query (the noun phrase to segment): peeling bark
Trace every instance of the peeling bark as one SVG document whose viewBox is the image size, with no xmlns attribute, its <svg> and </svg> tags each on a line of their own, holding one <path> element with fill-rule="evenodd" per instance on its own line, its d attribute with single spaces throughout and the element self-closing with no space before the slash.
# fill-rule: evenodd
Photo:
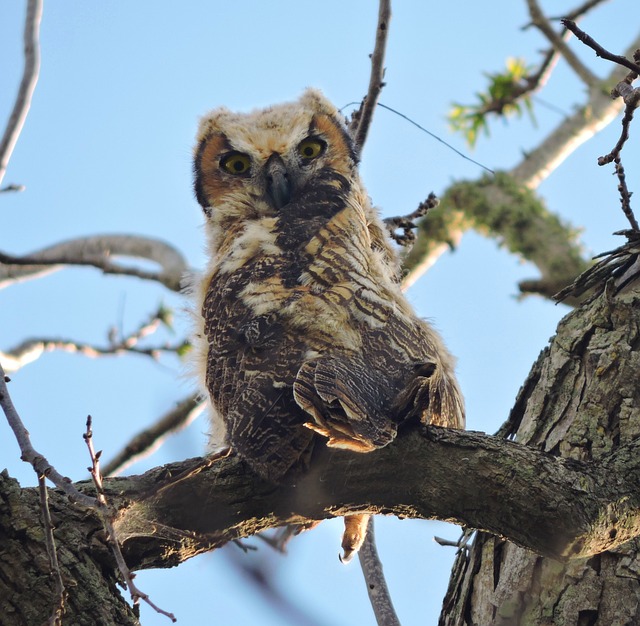
<svg viewBox="0 0 640 626">
<path fill-rule="evenodd" d="M 542 353 L 520 393 L 503 434 L 516 434 L 517 441 L 563 458 L 596 463 L 607 459 L 640 436 L 640 387 L 638 383 L 640 368 L 640 297 L 637 291 L 610 299 L 606 293 L 590 305 L 576 310 L 560 323 L 556 337 Z M 461 552 L 457 559 L 440 620 L 440 626 L 620 626 L 640 623 L 640 541 L 636 538 L 606 552 L 566 563 L 543 557 L 495 536 L 479 532 L 468 554 Z M 609 532 L 614 535 L 629 521 L 619 517 Z M 635 479 L 621 474 L 618 479 L 623 482 Z"/>
</svg>

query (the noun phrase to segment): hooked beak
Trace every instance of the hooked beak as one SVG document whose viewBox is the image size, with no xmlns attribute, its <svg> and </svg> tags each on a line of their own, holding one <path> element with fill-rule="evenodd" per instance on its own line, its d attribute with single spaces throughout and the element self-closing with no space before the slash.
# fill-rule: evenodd
<svg viewBox="0 0 640 626">
<path fill-rule="evenodd" d="M 291 185 L 285 163 L 279 155 L 275 153 L 270 156 L 265 165 L 265 171 L 267 186 L 267 193 L 273 205 L 278 211 L 289 203 L 291 196 Z"/>
</svg>

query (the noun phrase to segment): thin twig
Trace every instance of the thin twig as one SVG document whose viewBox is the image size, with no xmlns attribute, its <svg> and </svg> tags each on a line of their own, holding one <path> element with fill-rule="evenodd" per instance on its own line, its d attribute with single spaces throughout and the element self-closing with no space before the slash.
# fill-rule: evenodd
<svg viewBox="0 0 640 626">
<path fill-rule="evenodd" d="M 405 247 L 412 245 L 416 237 L 414 230 L 418 228 L 414 221 L 425 216 L 430 210 L 438 206 L 439 201 L 433 192 L 430 192 L 426 201 L 421 202 L 416 210 L 409 214 L 404 216 L 397 216 L 389 218 L 385 218 L 383 221 L 389 232 L 392 239 L 398 244 Z M 404 233 L 400 234 L 395 233 L 397 229 L 402 229 Z"/>
<path fill-rule="evenodd" d="M 576 109 L 572 115 L 564 120 L 535 148 L 527 153 L 521 162 L 508 172 L 523 185 L 533 190 L 574 151 L 581 145 L 610 123 L 623 110 L 623 103 L 618 100 L 613 100 L 600 89 L 594 89 L 589 92 L 587 101 Z M 624 68 L 617 66 L 601 81 L 602 85 L 618 83 L 625 78 Z M 630 44 L 627 49 L 627 54 L 633 54 L 640 44 L 640 34 Z"/>
<path fill-rule="evenodd" d="M 33 362 L 46 352 L 59 351 L 80 354 L 89 358 L 97 358 L 103 356 L 118 356 L 126 354 L 132 354 L 149 357 L 156 360 L 161 353 L 180 353 L 188 344 L 184 342 L 177 344 L 166 344 L 143 348 L 118 342 L 117 344 L 103 347 L 64 338 L 30 338 L 11 349 L 4 352 L 0 351 L 0 360 L 8 373 L 13 373 L 28 364 Z"/>
<path fill-rule="evenodd" d="M 128 353 L 147 356 L 156 360 L 162 352 L 181 354 L 189 345 L 187 341 L 172 345 L 167 343 L 162 345 L 147 347 L 137 347 L 139 342 L 157 331 L 162 323 L 169 325 L 170 311 L 161 305 L 154 313 L 133 332 L 125 336 L 118 338 L 116 331 L 110 331 L 109 336 L 111 343 L 107 346 L 103 347 L 74 340 L 61 338 L 29 338 L 7 351 L 0 351 L 0 361 L 7 372 L 12 373 L 41 357 L 45 352 L 62 351 L 81 354 L 89 358 L 97 358 L 103 356 L 116 356 Z"/>
<path fill-rule="evenodd" d="M 22 421 L 11 399 L 7 386 L 9 380 L 0 364 L 0 403 L 9 424 L 13 431 L 21 451 L 21 460 L 31 464 L 38 476 L 43 476 L 48 479 L 57 487 L 63 490 L 70 500 L 94 509 L 97 507 L 97 500 L 82 493 L 75 488 L 69 478 L 63 476 L 51 465 L 47 459 L 33 448 L 29 434 Z"/>
<path fill-rule="evenodd" d="M 52 613 L 48 621 L 48 626 L 62 626 L 62 617 L 65 611 L 66 590 L 63 582 L 57 555 L 57 550 L 53 533 L 54 526 L 51 517 L 48 502 L 48 492 L 46 486 L 46 480 L 44 476 L 39 476 L 38 479 L 40 500 L 43 517 L 43 524 L 45 537 L 45 541 L 51 569 L 51 574 L 54 578 L 55 582 L 55 602 Z"/>
<path fill-rule="evenodd" d="M 370 516 L 365 540 L 358 554 L 360 563 L 364 576 L 369 596 L 378 626 L 400 626 L 400 622 L 395 611 L 384 575 L 383 568 L 376 549 L 373 516 Z"/>
<path fill-rule="evenodd" d="M 17 97 L 0 145 L 0 184 L 4 178 L 8 164 L 27 116 L 31 104 L 31 100 L 37 83 L 40 65 L 39 30 L 42 14 L 43 0 L 28 0 L 24 32 L 24 51 L 25 61 L 23 74 L 19 88 Z"/>
<path fill-rule="evenodd" d="M 549 41 L 554 49 L 558 51 L 581 80 L 589 87 L 594 87 L 600 82 L 597 76 L 590 71 L 570 48 L 559 33 L 555 31 L 541 10 L 537 0 L 527 0 L 530 15 L 532 22 L 543 34 Z M 566 26 L 565 21 L 561 22 Z"/>
<path fill-rule="evenodd" d="M 635 72 L 640 74 L 640 65 L 631 61 L 625 55 L 615 55 L 608 51 L 599 44 L 590 36 L 579 28 L 572 20 L 566 19 L 561 20 L 563 25 L 576 35 L 579 40 L 595 51 L 597 56 L 621 65 Z"/>
<path fill-rule="evenodd" d="M 384 61 L 391 11 L 390 0 L 380 0 L 374 50 L 371 56 L 371 67 L 370 80 L 367 94 L 364 99 L 359 110 L 354 116 L 354 121 L 357 120 L 357 127 L 354 133 L 356 150 L 360 153 L 365 143 L 371 123 L 374 111 L 381 91 L 384 85 Z"/>
<path fill-rule="evenodd" d="M 611 152 L 598 158 L 598 165 L 602 166 L 613 161 L 619 156 L 622 149 L 629 136 L 629 130 L 631 122 L 633 118 L 634 112 L 640 102 L 640 91 L 636 89 L 632 89 L 628 84 L 630 91 L 624 98 L 625 104 L 625 111 L 621 122 L 622 128 L 620 137 Z M 621 82 L 614 91 L 618 93 L 622 85 L 627 83 Z"/>
<path fill-rule="evenodd" d="M 111 521 L 111 515 L 108 510 L 108 506 L 103 487 L 102 474 L 100 470 L 99 461 L 102 451 L 95 452 L 93 444 L 93 435 L 91 427 L 92 419 L 89 414 L 86 424 L 86 431 L 83 437 L 88 448 L 92 464 L 89 470 L 96 488 L 98 507 L 102 515 L 102 519 L 107 535 L 107 539 L 121 574 L 129 591 L 132 600 L 135 606 L 141 599 L 158 613 L 168 617 L 174 624 L 177 620 L 173 614 L 160 608 L 152 602 L 148 595 L 138 589 L 133 580 L 135 576 L 127 566 Z"/>
<path fill-rule="evenodd" d="M 551 16 L 549 19 L 553 21 L 561 19 L 561 17 L 567 18 L 575 21 L 580 18 L 585 16 L 589 11 L 595 8 L 599 5 L 611 0 L 587 0 L 584 4 L 577 7 L 573 10 L 560 16 Z"/>
<path fill-rule="evenodd" d="M 113 476 L 118 474 L 138 460 L 150 454 L 160 446 L 168 435 L 179 431 L 188 426 L 203 410 L 205 406 L 204 402 L 199 401 L 199 394 L 192 394 L 178 403 L 175 407 L 166 413 L 149 428 L 142 431 L 135 435 L 124 447 L 105 467 L 102 473 L 106 476 Z"/>
<path fill-rule="evenodd" d="M 615 160 L 615 164 L 616 174 L 619 181 L 618 190 L 620 194 L 620 198 L 622 209 L 630 224 L 632 229 L 636 231 L 640 231 L 640 227 L 636 219 L 630 204 L 630 200 L 632 194 L 629 190 L 626 183 L 626 175 L 619 155 Z"/>
</svg>

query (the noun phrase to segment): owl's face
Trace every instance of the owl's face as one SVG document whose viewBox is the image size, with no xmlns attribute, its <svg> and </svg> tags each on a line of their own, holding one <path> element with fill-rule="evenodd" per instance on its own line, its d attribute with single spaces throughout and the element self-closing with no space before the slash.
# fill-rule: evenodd
<svg viewBox="0 0 640 626">
<path fill-rule="evenodd" d="M 198 133 L 194 164 L 196 197 L 208 216 L 222 225 L 231 220 L 240 220 L 277 215 L 280 210 L 305 192 L 318 176 L 331 172 L 346 178 L 353 176 L 356 164 L 356 157 L 352 141 L 337 110 L 317 90 L 307 90 L 297 102 L 284 104 L 244 114 L 234 113 L 224 108 L 214 110 L 202 119 Z"/>
</svg>

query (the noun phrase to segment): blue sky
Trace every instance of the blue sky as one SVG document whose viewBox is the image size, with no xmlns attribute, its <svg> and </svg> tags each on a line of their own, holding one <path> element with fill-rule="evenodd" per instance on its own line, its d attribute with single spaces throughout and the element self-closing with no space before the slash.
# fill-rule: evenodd
<svg viewBox="0 0 640 626">
<path fill-rule="evenodd" d="M 340 107 L 361 99 L 366 90 L 377 10 L 372 1 L 181 2 L 89 3 L 73 0 L 45 4 L 42 26 L 42 70 L 29 117 L 3 182 L 26 184 L 26 192 L 0 196 L 0 249 L 20 255 L 64 239 L 100 233 L 133 233 L 167 240 L 183 252 L 195 269 L 203 266 L 202 216 L 191 190 L 191 149 L 199 115 L 220 105 L 243 110 L 296 98 L 306 86 L 319 87 Z M 458 359 L 459 380 L 466 396 L 469 428 L 493 433 L 504 420 L 530 367 L 568 308 L 535 298 L 517 299 L 517 281 L 537 276 L 536 269 L 470 232 L 455 252 L 447 254 L 408 294 L 419 313 L 433 321 Z M 501 70 L 508 56 L 523 56 L 532 64 L 545 43 L 533 29 L 520 30 L 527 21 L 524 2 L 497 0 L 489 16 L 483 3 L 396 2 L 388 44 L 386 86 L 380 99 L 465 152 L 463 138 L 450 134 L 445 117 L 453 101 L 468 103 L 485 84 L 483 73 Z M 82 438 L 86 414 L 93 414 L 96 443 L 107 460 L 133 435 L 190 392 L 179 362 L 167 356 L 157 363 L 136 356 L 92 360 L 73 354 L 51 353 L 12 376 L 11 393 L 36 445 L 63 474 L 83 479 L 88 461 Z M 154 284 L 123 277 L 103 277 L 94 269 L 71 269 L 0 292 L 0 351 L 33 336 L 67 337 L 104 345 L 109 327 L 133 331 L 161 301 L 176 309 L 178 338 L 187 329 L 183 299 Z M 378 109 L 362 159 L 362 175 L 374 202 L 386 216 L 409 213 L 432 190 L 439 194 L 454 180 L 478 178 L 482 170 L 387 111 Z M 243 558 L 266 562 L 275 584 L 318 624 L 343 626 L 374 624 L 359 566 L 339 564 L 340 523 L 325 523 L 295 540 L 285 558 L 260 545 L 259 553 Z M 233 555 L 220 551 L 194 559 L 176 569 L 139 573 L 138 584 L 183 624 L 234 623 L 265 626 L 303 623 L 286 619 L 261 598 L 229 562 Z M 433 535 L 457 538 L 458 528 L 438 522 L 382 519 L 377 524 L 379 548 L 402 625 L 435 624 L 454 551 L 434 544 Z M 550 208 L 582 231 L 584 249 L 593 255 L 619 244 L 610 233 L 625 227 L 611 168 L 597 168 L 596 157 L 609 151 L 620 133 L 617 122 L 572 155 L 539 189 Z M 492 124 L 490 138 L 481 138 L 471 157 L 494 169 L 509 169 L 562 120 L 557 112 L 537 106 L 535 126 L 527 119 Z M 23 1 L 0 6 L 0 123 L 7 119 L 20 78 Z M 639 28 L 628 16 L 637 14 L 636 0 L 615 0 L 592 14 L 580 25 L 613 52 L 621 53 Z M 202 417 L 155 454 L 129 470 L 136 473 L 158 464 L 202 454 L 207 424 Z M 569 113 L 584 99 L 584 89 L 562 62 L 540 98 Z M 35 483 L 32 471 L 22 462 L 8 427 L 0 421 L 0 464 L 26 485 Z M 600 76 L 610 72 L 611 66 L 574 42 L 574 49 Z M 627 148 L 626 163 L 631 188 L 637 187 L 638 140 Z M 143 606 L 144 626 L 169 623 Z M 565 1 L 544 3 L 555 16 L 574 5 Z"/>
</svg>

